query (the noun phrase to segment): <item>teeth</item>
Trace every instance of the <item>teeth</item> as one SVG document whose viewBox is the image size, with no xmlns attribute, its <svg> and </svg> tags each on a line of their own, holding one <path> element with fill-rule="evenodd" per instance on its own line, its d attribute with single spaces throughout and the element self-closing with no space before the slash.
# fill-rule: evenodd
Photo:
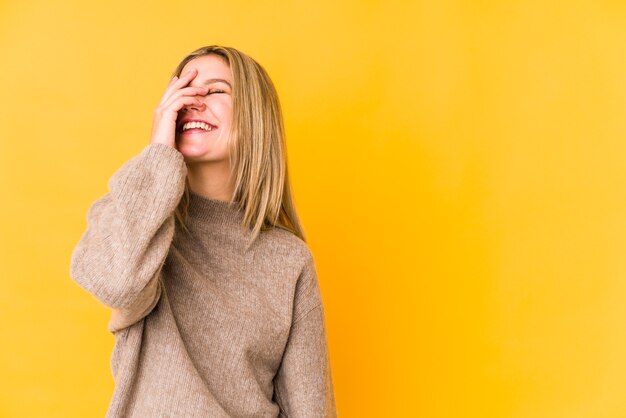
<svg viewBox="0 0 626 418">
<path fill-rule="evenodd" d="M 185 124 L 184 124 L 182 128 L 183 132 L 189 129 L 195 128 L 199 128 L 203 129 L 207 131 L 211 131 L 213 128 L 209 125 L 203 122 L 189 122 Z"/>
</svg>

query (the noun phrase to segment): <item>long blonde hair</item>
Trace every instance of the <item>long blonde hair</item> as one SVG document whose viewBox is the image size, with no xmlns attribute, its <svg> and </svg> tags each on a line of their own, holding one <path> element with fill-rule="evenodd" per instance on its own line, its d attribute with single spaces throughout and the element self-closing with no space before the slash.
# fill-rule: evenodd
<svg viewBox="0 0 626 418">
<path fill-rule="evenodd" d="M 306 243 L 306 238 L 296 212 L 289 179 L 283 118 L 277 92 L 266 70 L 252 58 L 235 48 L 216 45 L 200 47 L 189 54 L 178 64 L 171 77 L 180 76 L 182 69 L 189 61 L 201 56 L 213 54 L 223 58 L 230 67 L 233 84 L 233 115 L 229 145 L 230 178 L 234 179 L 234 191 L 230 204 L 234 205 L 244 213 L 241 226 L 253 229 L 246 250 L 258 236 L 260 231 L 278 227 L 291 232 Z M 185 190 L 175 213 L 176 218 L 187 232 L 186 221 L 189 198 L 189 184 L 186 180 Z"/>
</svg>

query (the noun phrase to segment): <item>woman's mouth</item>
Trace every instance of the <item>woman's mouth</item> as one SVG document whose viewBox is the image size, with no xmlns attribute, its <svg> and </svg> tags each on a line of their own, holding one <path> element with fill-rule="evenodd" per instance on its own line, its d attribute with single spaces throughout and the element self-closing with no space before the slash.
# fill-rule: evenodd
<svg viewBox="0 0 626 418">
<path fill-rule="evenodd" d="M 217 129 L 217 126 L 212 125 L 208 123 L 201 121 L 192 121 L 184 124 L 180 127 L 179 133 L 183 134 L 188 132 L 193 133 L 200 133 L 209 132 Z"/>
<path fill-rule="evenodd" d="M 187 129 L 179 133 L 182 135 L 191 134 L 201 134 L 208 133 L 212 131 L 218 129 L 216 128 L 210 129 L 208 130 L 200 128 L 190 128 L 192 129 Z"/>
</svg>

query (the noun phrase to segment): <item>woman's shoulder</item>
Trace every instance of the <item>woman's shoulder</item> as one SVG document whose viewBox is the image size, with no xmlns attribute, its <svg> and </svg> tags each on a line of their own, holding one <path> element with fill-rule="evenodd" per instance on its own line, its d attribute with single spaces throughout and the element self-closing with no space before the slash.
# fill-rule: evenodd
<svg viewBox="0 0 626 418">
<path fill-rule="evenodd" d="M 267 229 L 263 230 L 259 236 L 261 244 L 284 256 L 289 256 L 297 259 L 301 262 L 305 262 L 310 258 L 312 258 L 312 253 L 307 243 L 291 231 L 285 228 L 275 226 Z"/>
</svg>

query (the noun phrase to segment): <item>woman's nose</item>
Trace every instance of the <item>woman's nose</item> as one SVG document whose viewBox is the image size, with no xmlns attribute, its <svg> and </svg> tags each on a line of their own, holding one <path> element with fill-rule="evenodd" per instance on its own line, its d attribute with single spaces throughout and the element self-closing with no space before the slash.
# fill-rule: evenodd
<svg viewBox="0 0 626 418">
<path fill-rule="evenodd" d="M 204 110 L 205 106 L 206 106 L 201 100 L 199 103 L 195 103 L 186 105 L 182 108 L 185 110 L 196 110 L 200 111 Z"/>
</svg>

